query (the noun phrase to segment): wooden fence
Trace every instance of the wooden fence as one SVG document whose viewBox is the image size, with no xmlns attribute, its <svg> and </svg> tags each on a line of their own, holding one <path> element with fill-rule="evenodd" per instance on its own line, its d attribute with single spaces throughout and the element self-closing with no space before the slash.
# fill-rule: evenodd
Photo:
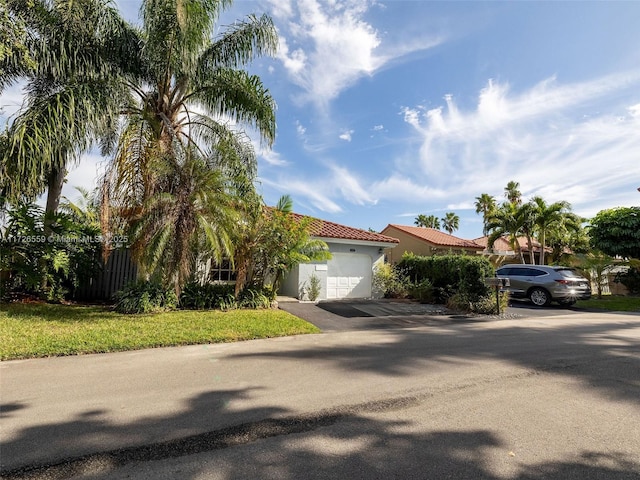
<svg viewBox="0 0 640 480">
<path fill-rule="evenodd" d="M 111 300 L 114 293 L 121 289 L 129 282 L 136 280 L 138 271 L 137 267 L 131 258 L 130 250 L 125 249 L 112 251 L 106 263 L 100 271 L 96 272 L 96 275 L 75 290 L 74 298 L 77 300 L 90 301 L 107 301 Z"/>
</svg>

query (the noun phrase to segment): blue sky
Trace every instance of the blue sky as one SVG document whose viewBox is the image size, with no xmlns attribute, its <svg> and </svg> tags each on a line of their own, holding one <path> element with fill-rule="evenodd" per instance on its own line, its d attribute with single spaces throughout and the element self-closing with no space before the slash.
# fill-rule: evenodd
<svg viewBox="0 0 640 480">
<path fill-rule="evenodd" d="M 272 15 L 281 36 L 278 56 L 256 60 L 249 70 L 260 75 L 277 102 L 277 139 L 270 152 L 259 148 L 259 188 L 267 204 L 274 204 L 282 194 L 291 194 L 297 212 L 356 227 L 380 230 L 390 223 L 411 225 L 418 214 L 442 216 L 452 210 L 460 216 L 460 228 L 454 235 L 471 239 L 482 235 L 482 222 L 473 205 L 475 197 L 487 192 L 502 201 L 504 187 L 510 179 L 519 182 L 525 199 L 541 194 L 547 201 L 568 200 L 576 213 L 588 217 L 607 207 L 640 205 L 640 31 L 640 2 L 486 2 L 261 0 L 236 2 L 220 19 L 224 25 L 251 13 Z M 70 173 L 66 194 L 73 198 L 72 185 L 91 186 L 105 160 L 90 154 Z M 4 92 L 1 103 L 7 116 L 20 100 L 17 88 Z M 117 0 L 125 17 L 135 21 L 140 1 Z"/>
</svg>

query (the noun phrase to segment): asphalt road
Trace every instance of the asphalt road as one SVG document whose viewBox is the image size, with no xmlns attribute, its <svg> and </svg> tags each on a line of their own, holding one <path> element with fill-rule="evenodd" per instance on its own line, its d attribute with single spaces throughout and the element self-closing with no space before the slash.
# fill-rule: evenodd
<svg viewBox="0 0 640 480">
<path fill-rule="evenodd" d="M 640 315 L 602 314 L 569 311 L 555 315 L 477 322 L 445 322 L 407 327 L 349 331 L 227 344 L 169 348 L 110 354 L 6 362 L 0 363 L 2 423 L 0 453 L 3 478 L 166 479 L 495 479 L 640 479 Z"/>
</svg>

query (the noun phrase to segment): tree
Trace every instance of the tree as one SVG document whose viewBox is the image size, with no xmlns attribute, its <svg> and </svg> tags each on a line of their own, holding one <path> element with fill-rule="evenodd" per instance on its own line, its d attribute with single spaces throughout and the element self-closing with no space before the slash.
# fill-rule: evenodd
<svg viewBox="0 0 640 480">
<path fill-rule="evenodd" d="M 45 231 L 51 231 L 50 219 L 58 208 L 67 168 L 99 139 L 112 134 L 115 119 L 128 89 L 120 79 L 123 63 L 135 64 L 135 57 L 129 54 L 134 30 L 121 19 L 117 11 L 105 1 L 89 0 L 72 2 L 63 0 L 3 0 L 10 18 L 16 19 L 26 32 L 23 44 L 30 62 L 16 61 L 0 62 L 4 75 L 3 84 L 22 78 L 27 81 L 25 106 L 0 138 L 0 155 L 2 159 L 0 175 L 0 190 L 5 200 L 16 201 L 21 198 L 32 199 L 47 190 Z"/>
<path fill-rule="evenodd" d="M 533 243 L 532 239 L 534 234 L 535 226 L 535 212 L 531 203 L 527 203 L 518 207 L 517 212 L 517 216 L 521 225 L 521 232 L 526 237 L 529 255 L 530 264 L 535 264 L 535 257 L 533 249 Z"/>
<path fill-rule="evenodd" d="M 325 242 L 310 238 L 310 231 L 321 220 L 295 215 L 292 211 L 292 201 L 289 195 L 281 196 L 275 208 L 262 207 L 253 218 L 253 223 L 245 223 L 243 231 L 244 235 L 237 243 L 234 262 L 237 270 L 236 295 L 247 286 L 262 288 L 267 284 L 276 292 L 286 272 L 299 263 L 327 260 L 331 255 Z"/>
<path fill-rule="evenodd" d="M 459 228 L 459 217 L 453 212 L 447 212 L 443 218 L 441 219 L 443 228 L 450 234 Z"/>
<path fill-rule="evenodd" d="M 415 222 L 414 222 L 416 226 L 427 228 L 440 229 L 440 220 L 436 216 L 432 215 L 427 216 L 423 214 L 421 214 L 416 217 Z"/>
<path fill-rule="evenodd" d="M 530 201 L 533 211 L 535 227 L 541 247 L 539 264 L 544 265 L 546 242 L 546 237 L 549 231 L 555 227 L 561 225 L 566 214 L 570 212 L 570 204 L 566 201 L 555 202 L 551 204 L 547 204 L 542 197 L 536 196 Z"/>
<path fill-rule="evenodd" d="M 606 270 L 615 265 L 615 259 L 612 257 L 596 250 L 587 254 L 577 256 L 578 263 L 577 267 L 590 282 L 596 284 L 597 290 L 597 297 L 602 298 L 602 287 L 607 284 L 607 279 L 605 274 Z"/>
<path fill-rule="evenodd" d="M 258 56 L 276 53 L 277 33 L 270 18 L 252 16 L 225 29 L 214 39 L 217 17 L 231 2 L 224 0 L 193 0 L 186 2 L 171 0 L 144 0 L 141 8 L 143 24 L 136 54 L 142 74 L 131 87 L 135 99 L 123 108 L 124 124 L 119 136 L 115 155 L 102 181 L 102 221 L 105 234 L 109 233 L 113 214 L 122 218 L 132 231 L 132 249 L 136 258 L 148 273 L 154 272 L 178 291 L 186 278 L 191 260 L 189 250 L 197 239 L 205 240 L 200 245 L 201 254 L 208 247 L 214 257 L 232 256 L 234 229 L 243 222 L 237 217 L 232 221 L 231 208 L 239 214 L 252 209 L 247 203 L 258 199 L 253 190 L 256 168 L 256 158 L 250 141 L 242 131 L 230 128 L 230 124 L 247 125 L 256 129 L 269 146 L 275 138 L 275 102 L 259 78 L 248 74 L 241 67 Z M 180 219 L 175 233 L 188 232 L 189 238 L 170 239 L 172 229 L 155 228 L 167 218 Z M 206 191 L 211 184 L 217 185 L 214 191 Z M 160 261 L 162 257 L 171 257 L 169 262 Z"/>
<path fill-rule="evenodd" d="M 519 206 L 522 202 L 522 195 L 519 189 L 520 185 L 519 182 L 509 181 L 507 185 L 504 190 L 505 190 L 505 196 L 509 202 Z"/>
<path fill-rule="evenodd" d="M 478 214 L 482 213 L 483 219 L 483 235 L 488 235 L 487 223 L 492 213 L 496 207 L 496 201 L 494 197 L 486 193 L 484 193 L 477 197 L 476 198 L 475 206 L 476 208 L 476 213 Z"/>
<path fill-rule="evenodd" d="M 511 247 L 520 257 L 521 263 L 525 263 L 521 248 L 518 241 L 518 237 L 522 234 L 522 229 L 523 217 L 520 213 L 520 209 L 514 203 L 508 202 L 504 202 L 500 207 L 495 210 L 489 220 L 487 227 L 490 234 L 488 238 L 488 247 L 492 249 L 496 239 L 506 236 Z"/>
<path fill-rule="evenodd" d="M 555 225 L 551 229 L 547 234 L 546 243 L 552 250 L 550 257 L 550 264 L 558 264 L 564 261 L 564 257 L 568 254 L 587 254 L 590 250 L 589 239 L 586 231 L 583 225 L 587 220 L 573 213 L 567 213 L 562 216 L 562 221 Z"/>
<path fill-rule="evenodd" d="M 603 210 L 597 213 L 588 226 L 588 232 L 592 247 L 602 251 L 607 255 L 618 256 L 629 259 L 633 258 L 637 259 L 640 258 L 640 207 L 619 207 L 615 208 Z"/>
</svg>

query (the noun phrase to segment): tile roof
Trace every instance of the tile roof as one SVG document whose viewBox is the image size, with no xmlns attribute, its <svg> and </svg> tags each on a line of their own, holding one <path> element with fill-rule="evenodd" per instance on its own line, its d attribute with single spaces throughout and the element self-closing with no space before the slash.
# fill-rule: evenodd
<svg viewBox="0 0 640 480">
<path fill-rule="evenodd" d="M 451 247 L 468 248 L 481 250 L 485 247 L 474 242 L 474 241 L 462 239 L 435 229 L 422 227 L 390 224 L 382 230 L 384 233 L 387 229 L 394 228 L 408 234 L 436 245 Z"/>
<path fill-rule="evenodd" d="M 507 238 L 508 237 L 499 237 L 495 242 L 493 248 L 494 251 L 511 251 L 512 249 Z M 528 253 L 529 249 L 527 239 L 527 238 L 523 236 L 517 238 L 521 250 Z M 487 248 L 488 242 L 488 237 L 484 236 L 473 240 L 474 242 Z M 537 240 L 532 239 L 532 246 L 534 252 L 539 252 L 541 248 L 541 244 Z M 548 246 L 544 251 L 552 251 Z"/>
<path fill-rule="evenodd" d="M 301 214 L 291 213 L 297 219 L 308 218 L 312 218 L 313 220 L 310 226 L 310 234 L 315 237 L 352 240 L 389 243 L 398 244 L 399 240 L 392 237 L 369 231 L 342 225 L 336 223 L 302 215 Z"/>
</svg>

